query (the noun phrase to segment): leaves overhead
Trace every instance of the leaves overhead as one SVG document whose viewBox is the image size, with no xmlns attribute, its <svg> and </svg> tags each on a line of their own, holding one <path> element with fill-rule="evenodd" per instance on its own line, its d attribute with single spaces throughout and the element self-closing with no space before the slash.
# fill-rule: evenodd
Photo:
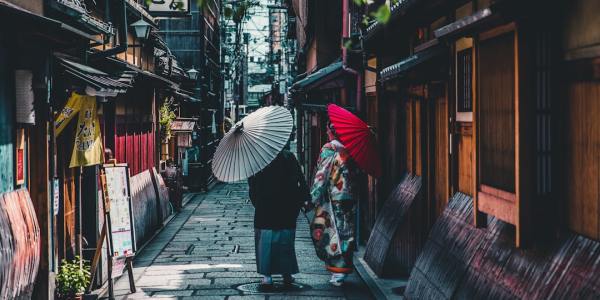
<svg viewBox="0 0 600 300">
<path fill-rule="evenodd" d="M 387 23 L 389 21 L 391 14 L 390 7 L 387 5 L 381 5 L 375 12 L 371 13 L 372 17 L 379 22 L 383 23 Z"/>
</svg>

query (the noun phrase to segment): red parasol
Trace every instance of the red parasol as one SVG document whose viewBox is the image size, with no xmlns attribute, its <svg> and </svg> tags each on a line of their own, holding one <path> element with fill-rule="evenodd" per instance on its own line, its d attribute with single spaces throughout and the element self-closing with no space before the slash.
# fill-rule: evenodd
<svg viewBox="0 0 600 300">
<path fill-rule="evenodd" d="M 334 104 L 328 105 L 328 112 L 329 118 L 334 127 L 336 133 L 341 142 L 355 161 L 359 167 L 372 176 L 379 177 L 381 174 L 381 164 L 377 148 L 375 136 L 370 127 L 359 118 L 350 112 Z"/>
</svg>

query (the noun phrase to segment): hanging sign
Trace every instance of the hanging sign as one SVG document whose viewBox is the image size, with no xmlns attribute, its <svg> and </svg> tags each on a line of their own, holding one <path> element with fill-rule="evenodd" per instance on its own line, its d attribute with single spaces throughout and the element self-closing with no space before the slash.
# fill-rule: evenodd
<svg viewBox="0 0 600 300">
<path fill-rule="evenodd" d="M 71 168 L 75 167 L 96 165 L 104 162 L 104 157 L 100 131 L 100 125 L 97 117 L 96 106 L 96 98 L 87 96 L 80 99 L 80 109 L 78 123 L 76 129 L 75 139 L 73 151 L 70 164 Z"/>
<path fill-rule="evenodd" d="M 59 183 L 59 179 L 58 178 L 54 178 L 56 179 L 53 179 L 53 211 L 55 216 L 58 215 L 60 199 Z"/>
<path fill-rule="evenodd" d="M 89 96 L 80 95 L 76 93 L 72 93 L 65 106 L 60 112 L 54 122 L 55 135 L 58 136 L 60 135 L 62 131 L 73 117 L 79 112 L 81 105 L 82 99 Z"/>
<path fill-rule="evenodd" d="M 22 129 L 17 129 L 16 144 L 16 184 L 21 185 L 25 183 L 25 138 L 24 129 L 20 128 Z"/>
<path fill-rule="evenodd" d="M 185 148 L 190 147 L 192 146 L 191 139 L 191 133 L 189 132 L 180 132 L 182 133 L 177 133 L 177 143 L 178 147 L 183 147 Z"/>
<path fill-rule="evenodd" d="M 189 14 L 190 10 L 190 0 L 150 0 L 149 3 L 148 10 L 152 16 L 171 16 L 176 15 Z"/>
<path fill-rule="evenodd" d="M 34 96 L 33 87 L 33 74 L 31 70 L 15 70 L 15 79 L 16 113 L 16 123 L 35 124 Z"/>
</svg>

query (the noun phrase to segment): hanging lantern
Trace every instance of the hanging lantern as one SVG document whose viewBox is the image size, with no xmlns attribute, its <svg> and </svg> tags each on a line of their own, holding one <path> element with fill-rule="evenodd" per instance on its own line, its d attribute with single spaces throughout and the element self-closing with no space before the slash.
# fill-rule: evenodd
<svg viewBox="0 0 600 300">
<path fill-rule="evenodd" d="M 134 28 L 135 34 L 136 37 L 142 39 L 148 39 L 151 29 L 151 25 L 147 22 L 142 19 L 141 19 L 136 22 L 132 23 L 130 26 Z"/>
</svg>

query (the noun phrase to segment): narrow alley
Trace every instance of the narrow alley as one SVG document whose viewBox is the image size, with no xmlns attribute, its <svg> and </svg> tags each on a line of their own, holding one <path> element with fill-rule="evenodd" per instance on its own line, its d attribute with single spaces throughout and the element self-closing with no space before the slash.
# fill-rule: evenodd
<svg viewBox="0 0 600 300">
<path fill-rule="evenodd" d="M 327 283 L 330 276 L 318 259 L 310 239 L 307 220 L 301 215 L 298 220 L 296 243 L 296 250 L 301 273 L 295 276 L 298 287 L 282 292 L 264 294 L 250 291 L 240 291 L 245 287 L 256 289 L 256 285 L 245 285 L 260 282 L 260 275 L 256 273 L 253 224 L 253 208 L 248 199 L 247 183 L 219 185 L 206 194 L 195 194 L 187 204 L 155 238 L 148 243 L 136 257 L 134 264 L 134 275 L 137 289 L 137 293 L 130 293 L 127 276 L 122 276 L 115 284 L 115 299 L 271 299 L 371 299 L 367 290 L 357 274 L 352 274 L 343 288 L 335 287 Z"/>
</svg>

